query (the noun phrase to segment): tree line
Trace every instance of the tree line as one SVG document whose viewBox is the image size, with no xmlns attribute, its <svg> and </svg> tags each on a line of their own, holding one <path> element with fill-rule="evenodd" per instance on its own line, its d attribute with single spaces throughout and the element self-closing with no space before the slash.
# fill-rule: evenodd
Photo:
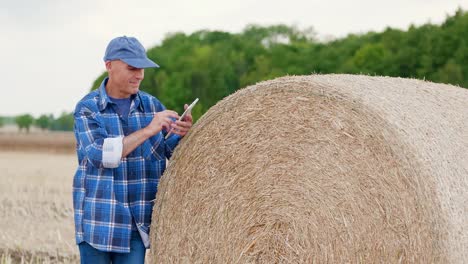
<svg viewBox="0 0 468 264">
<path fill-rule="evenodd" d="M 442 24 L 438 25 L 429 23 L 419 26 L 412 25 L 406 30 L 387 28 L 381 32 L 369 32 L 362 34 L 351 34 L 343 38 L 325 41 L 317 39 L 317 35 L 311 27 L 301 30 L 293 26 L 279 25 L 267 26 L 249 25 L 240 33 L 202 30 L 191 34 L 177 32 L 168 34 L 160 44 L 148 50 L 148 56 L 162 67 L 160 69 L 145 69 L 145 78 L 139 88 L 157 97 L 170 109 L 182 112 L 184 103 L 189 103 L 196 98 L 201 99 L 192 112 L 196 120 L 219 100 L 241 88 L 265 80 L 287 75 L 300 75 L 336 73 L 364 74 L 423 79 L 438 82 L 468 87 L 468 13 L 460 8 L 455 14 L 448 16 Z M 91 89 L 97 89 L 105 76 L 105 72 L 94 81 Z M 69 119 L 73 122 L 71 114 L 65 114 L 64 119 Z M 60 128 L 72 129 L 72 127 L 64 125 Z"/>
<path fill-rule="evenodd" d="M 417 27 L 412 25 L 406 30 L 387 28 L 382 32 L 369 32 L 361 35 L 351 34 L 344 38 L 328 41 L 319 41 L 312 29 L 300 30 L 294 26 L 278 25 L 265 27 L 254 25 L 247 26 L 242 33 L 202 30 L 192 34 L 176 33 L 168 34 L 161 44 L 148 50 L 148 56 L 159 64 L 162 68 L 145 70 L 145 78 L 141 85 L 141 89 L 155 95 L 169 108 L 181 112 L 183 104 L 191 102 L 197 97 L 201 99 L 194 111 L 195 119 L 201 115 L 219 100 L 241 88 L 265 80 L 286 75 L 308 75 L 314 73 L 343 73 L 376 75 L 423 79 L 438 82 L 468 87 L 468 13 L 460 8 L 454 15 L 448 16 L 442 24 L 436 25 L 428 23 Z M 94 83 L 92 89 L 98 88 L 106 74 L 102 74 Z"/>
<path fill-rule="evenodd" d="M 65 112 L 56 118 L 52 114 L 46 115 L 44 114 L 36 118 L 29 114 L 23 114 L 13 117 L 0 117 L 0 128 L 7 124 L 16 124 L 19 130 L 22 131 L 29 132 L 32 126 L 39 128 L 42 130 L 63 131 L 72 131 L 73 129 L 74 122 L 72 113 L 67 113 Z"/>
</svg>

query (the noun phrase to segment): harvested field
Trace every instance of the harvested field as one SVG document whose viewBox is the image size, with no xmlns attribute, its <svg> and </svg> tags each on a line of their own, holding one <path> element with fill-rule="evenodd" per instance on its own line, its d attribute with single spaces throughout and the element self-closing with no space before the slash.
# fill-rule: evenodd
<svg viewBox="0 0 468 264">
<path fill-rule="evenodd" d="M 12 132 L 0 133 L 0 264 L 19 263 L 79 263 L 78 249 L 75 243 L 72 200 L 72 181 L 76 169 L 77 159 L 74 149 L 75 140 L 72 132 L 51 132 L 47 133 L 35 132 L 28 134 L 16 134 Z"/>
<path fill-rule="evenodd" d="M 61 153 L 75 153 L 75 146 L 76 144 L 74 136 L 72 132 L 40 132 L 22 133 L 4 132 L 0 134 L 0 151 L 34 151 L 38 152 Z"/>
<path fill-rule="evenodd" d="M 72 204 L 72 181 L 77 162 L 76 157 L 70 149 L 74 144 L 70 139 L 71 133 L 61 133 L 43 134 L 35 133 L 31 135 L 0 134 L 0 263 L 73 263 L 78 262 L 76 244 L 75 246 Z"/>
<path fill-rule="evenodd" d="M 151 233 L 154 258 L 161 263 L 465 263 L 468 258 L 468 136 L 468 89 L 410 79 L 348 75 L 312 75 L 279 78 L 242 89 L 212 107 L 195 125 L 176 150 L 159 186 L 153 217 Z"/>
</svg>

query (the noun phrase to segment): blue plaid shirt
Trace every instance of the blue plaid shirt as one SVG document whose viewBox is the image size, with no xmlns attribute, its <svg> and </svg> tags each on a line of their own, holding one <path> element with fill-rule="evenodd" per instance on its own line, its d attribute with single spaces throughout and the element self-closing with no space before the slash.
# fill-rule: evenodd
<svg viewBox="0 0 468 264">
<path fill-rule="evenodd" d="M 149 233 L 152 210 L 159 180 L 166 167 L 166 158 L 170 158 L 174 149 L 180 140 L 180 136 L 174 135 L 165 140 L 165 132 L 161 132 L 147 140 L 126 157 L 121 159 L 120 165 L 116 168 L 104 168 L 102 161 L 102 148 L 104 139 L 125 136 L 145 127 L 150 123 L 156 113 L 165 110 L 164 106 L 154 97 L 144 92 L 139 92 L 133 96 L 128 118 L 121 118 L 115 110 L 115 106 L 106 93 L 105 86 L 107 82 L 107 77 L 98 89 L 91 92 L 78 102 L 74 113 L 75 127 L 75 135 L 77 142 L 78 167 L 73 182 L 73 194 L 75 229 L 76 239 L 77 244 L 85 241 L 97 249 L 104 251 L 126 253 L 130 252 L 130 243 L 133 218 L 140 232 Z"/>
</svg>

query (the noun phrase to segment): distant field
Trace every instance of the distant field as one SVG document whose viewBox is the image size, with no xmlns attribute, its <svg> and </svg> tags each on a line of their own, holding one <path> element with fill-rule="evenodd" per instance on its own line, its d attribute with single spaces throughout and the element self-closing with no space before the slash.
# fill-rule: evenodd
<svg viewBox="0 0 468 264">
<path fill-rule="evenodd" d="M 78 263 L 78 254 L 74 239 L 74 232 L 72 202 L 72 181 L 77 162 L 74 152 L 74 139 L 72 133 L 36 133 L 26 134 L 0 133 L 0 264 L 11 263 Z"/>
<path fill-rule="evenodd" d="M 0 151 L 26 151 L 62 153 L 75 153 L 75 148 L 76 142 L 72 132 L 32 132 L 28 133 L 22 132 L 23 133 L 11 132 L 0 132 Z"/>
</svg>

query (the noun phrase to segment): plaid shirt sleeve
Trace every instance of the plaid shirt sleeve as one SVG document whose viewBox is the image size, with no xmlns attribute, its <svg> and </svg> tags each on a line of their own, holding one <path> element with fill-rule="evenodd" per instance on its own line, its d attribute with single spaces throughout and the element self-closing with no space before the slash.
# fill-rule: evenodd
<svg viewBox="0 0 468 264">
<path fill-rule="evenodd" d="M 175 148 L 178 144 L 181 139 L 181 136 L 176 134 L 174 134 L 168 138 L 165 143 L 166 147 L 165 150 L 166 156 L 169 160 L 170 159 L 172 155 Z"/>
<path fill-rule="evenodd" d="M 78 105 L 77 110 L 74 117 L 75 119 L 75 131 L 78 143 L 81 147 L 84 155 L 93 166 L 97 168 L 103 168 L 102 159 L 102 149 L 103 143 L 105 138 L 109 137 L 109 136 L 104 127 L 100 124 L 99 111 L 96 110 L 92 111 L 87 107 Z"/>
</svg>

